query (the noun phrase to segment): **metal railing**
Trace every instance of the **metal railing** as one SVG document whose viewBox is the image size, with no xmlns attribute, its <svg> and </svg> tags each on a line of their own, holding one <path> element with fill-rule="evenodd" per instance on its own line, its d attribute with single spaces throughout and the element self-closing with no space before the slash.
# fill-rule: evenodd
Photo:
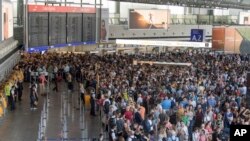
<svg viewBox="0 0 250 141">
<path fill-rule="evenodd" d="M 169 24 L 178 25 L 178 24 L 185 25 L 195 25 L 199 24 L 208 25 L 219 25 L 223 24 L 230 25 L 238 25 L 239 17 L 235 16 L 222 16 L 204 15 L 171 15 L 171 17 L 169 21 Z M 109 19 L 109 24 L 114 25 L 128 25 L 129 23 L 129 19 L 127 18 L 121 18 L 113 17 Z"/>
</svg>

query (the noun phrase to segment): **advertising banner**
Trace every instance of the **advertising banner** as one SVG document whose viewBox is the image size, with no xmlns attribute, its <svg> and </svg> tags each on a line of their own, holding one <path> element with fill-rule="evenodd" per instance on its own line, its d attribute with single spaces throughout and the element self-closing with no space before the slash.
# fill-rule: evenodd
<svg viewBox="0 0 250 141">
<path fill-rule="evenodd" d="M 100 35 L 99 38 L 100 42 L 106 42 L 108 41 L 108 37 L 109 33 L 108 34 L 109 28 L 109 9 L 107 8 L 102 8 L 100 12 L 100 10 L 98 7 L 97 12 L 97 17 L 98 19 L 97 30 L 98 28 L 97 32 L 98 30 L 97 34 Z M 101 20 L 100 17 L 100 13 L 101 15 Z"/>
<path fill-rule="evenodd" d="M 222 27 L 218 28 L 214 28 L 213 31 L 213 49 L 223 51 L 226 53 L 249 54 L 250 52 L 250 28 L 244 27 Z"/>
<path fill-rule="evenodd" d="M 132 29 L 168 29 L 168 28 L 170 21 L 170 11 L 168 10 L 142 10 L 133 9 L 129 10 L 129 28 Z"/>
<path fill-rule="evenodd" d="M 2 30 L 3 28 L 2 32 L 3 30 L 2 34 L 3 40 L 5 40 L 13 36 L 13 7 L 11 3 L 12 2 L 3 1 L 2 6 L 2 17 L 1 15 L 3 23 L 2 26 L 3 26 Z"/>
<path fill-rule="evenodd" d="M 220 27 L 218 28 L 213 28 L 212 31 L 212 49 L 217 50 L 224 50 L 225 38 L 225 28 L 220 28 Z"/>
</svg>

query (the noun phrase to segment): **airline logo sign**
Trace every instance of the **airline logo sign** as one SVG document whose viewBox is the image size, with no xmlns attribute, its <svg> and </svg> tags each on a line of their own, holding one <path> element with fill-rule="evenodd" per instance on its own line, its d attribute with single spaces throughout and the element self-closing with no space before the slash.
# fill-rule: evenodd
<svg viewBox="0 0 250 141">
<path fill-rule="evenodd" d="M 203 42 L 205 39 L 205 30 L 203 29 L 191 29 L 191 32 L 190 41 L 195 42 Z"/>
<path fill-rule="evenodd" d="M 52 6 L 36 5 L 28 5 L 28 12 L 50 12 L 65 13 L 94 13 L 96 12 L 95 8 L 89 7 L 70 7 L 66 6 L 68 7 L 60 6 Z"/>
</svg>

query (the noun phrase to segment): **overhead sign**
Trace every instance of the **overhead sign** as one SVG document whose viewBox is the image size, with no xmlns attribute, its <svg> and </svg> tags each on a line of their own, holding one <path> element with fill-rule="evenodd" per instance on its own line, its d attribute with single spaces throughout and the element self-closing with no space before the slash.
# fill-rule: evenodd
<svg viewBox="0 0 250 141">
<path fill-rule="evenodd" d="M 147 64 L 154 65 L 152 64 L 157 65 L 168 65 L 183 66 L 190 66 L 193 64 L 191 63 L 182 63 L 170 62 L 166 62 L 152 61 L 145 61 L 133 60 L 133 65 L 143 64 Z"/>
<path fill-rule="evenodd" d="M 154 46 L 158 46 L 175 47 L 185 47 L 202 48 L 211 48 L 212 46 L 213 45 L 209 42 L 190 42 L 174 41 L 168 41 L 152 40 L 133 40 L 121 39 L 117 39 L 116 42 L 116 44 L 120 44 L 125 45 L 125 44 L 130 45 L 137 45 Z"/>
<path fill-rule="evenodd" d="M 190 41 L 195 42 L 203 42 L 205 39 L 205 34 L 204 29 L 191 29 L 191 32 Z"/>
<path fill-rule="evenodd" d="M 91 7 L 70 7 L 66 6 L 68 7 L 62 6 L 52 6 L 36 5 L 28 5 L 28 12 L 48 12 L 65 13 L 94 13 L 96 12 L 95 8 Z"/>
<path fill-rule="evenodd" d="M 95 42 L 80 42 L 76 43 L 64 44 L 60 44 L 49 46 L 38 46 L 30 48 L 29 47 L 27 51 L 30 53 L 37 52 L 41 52 L 46 51 L 50 49 L 59 48 L 74 46 L 86 45 L 95 44 Z"/>
</svg>

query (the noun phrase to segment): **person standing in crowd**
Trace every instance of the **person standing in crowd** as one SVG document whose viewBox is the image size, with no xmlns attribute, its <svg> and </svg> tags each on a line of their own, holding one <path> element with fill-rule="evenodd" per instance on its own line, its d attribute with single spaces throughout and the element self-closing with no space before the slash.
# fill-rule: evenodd
<svg viewBox="0 0 250 141">
<path fill-rule="evenodd" d="M 96 116 L 96 96 L 95 92 L 91 92 L 90 105 L 91 103 L 90 114 L 92 116 Z"/>
<path fill-rule="evenodd" d="M 195 126 L 193 127 L 197 127 L 200 128 L 203 121 L 204 117 L 201 107 L 198 107 L 198 111 L 196 112 L 195 121 Z"/>
<path fill-rule="evenodd" d="M 45 83 L 49 82 L 47 81 L 45 76 L 45 72 L 41 72 L 41 73 L 38 79 L 39 81 L 39 92 L 42 96 L 46 95 L 45 88 Z"/>
<path fill-rule="evenodd" d="M 194 132 L 192 134 L 192 141 L 200 141 L 200 135 L 199 128 L 195 128 Z"/>
<path fill-rule="evenodd" d="M 172 131 L 170 135 L 167 140 L 168 141 L 179 141 L 179 137 L 177 136 L 175 131 Z"/>
<path fill-rule="evenodd" d="M 61 79 L 59 75 L 57 74 L 59 73 L 54 73 L 54 80 L 53 80 L 55 85 L 53 89 L 53 91 L 59 92 L 57 91 L 59 91 L 58 88 L 58 83 L 60 80 Z"/>
<path fill-rule="evenodd" d="M 30 87 L 30 106 L 31 110 L 36 110 L 37 109 L 38 99 L 37 88 L 37 84 L 34 82 L 33 82 Z"/>
<path fill-rule="evenodd" d="M 111 129 L 109 133 L 109 141 L 116 141 L 117 139 L 116 132 L 115 131 L 115 127 L 117 126 L 113 125 L 111 128 Z"/>
<path fill-rule="evenodd" d="M 23 85 L 22 80 L 19 79 L 17 83 L 17 87 L 18 99 L 20 101 L 22 101 L 23 87 Z"/>
<path fill-rule="evenodd" d="M 67 79 L 68 91 L 71 92 L 73 91 L 73 84 L 72 75 L 69 73 L 66 74 L 67 78 L 66 76 Z"/>
<path fill-rule="evenodd" d="M 5 90 L 5 94 L 7 98 L 8 102 L 8 106 L 9 106 L 13 105 L 11 103 L 11 87 L 12 87 L 10 82 L 9 82 L 5 85 L 4 92 Z"/>
<path fill-rule="evenodd" d="M 15 101 L 16 93 L 15 95 L 16 89 L 15 85 L 13 85 L 10 90 L 10 106 L 11 104 L 10 109 L 11 111 L 15 110 Z"/>
<path fill-rule="evenodd" d="M 85 103 L 85 97 L 84 93 L 85 95 L 85 90 L 83 84 L 81 83 L 79 83 L 80 97 L 79 99 L 82 103 L 83 106 Z"/>
</svg>

